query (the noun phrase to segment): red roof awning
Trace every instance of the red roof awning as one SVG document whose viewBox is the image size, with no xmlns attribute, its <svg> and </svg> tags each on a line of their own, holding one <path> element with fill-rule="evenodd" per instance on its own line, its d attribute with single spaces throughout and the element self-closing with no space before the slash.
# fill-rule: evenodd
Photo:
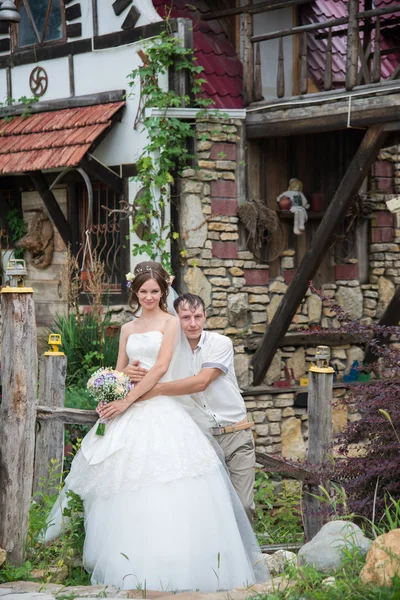
<svg viewBox="0 0 400 600">
<path fill-rule="evenodd" d="M 27 117 L 19 116 L 0 120 L 0 174 L 22 173 L 27 171 L 44 170 L 78 166 L 80 162 L 99 136 L 112 125 L 112 117 L 125 105 L 124 101 L 104 104 L 37 113 Z"/>
</svg>

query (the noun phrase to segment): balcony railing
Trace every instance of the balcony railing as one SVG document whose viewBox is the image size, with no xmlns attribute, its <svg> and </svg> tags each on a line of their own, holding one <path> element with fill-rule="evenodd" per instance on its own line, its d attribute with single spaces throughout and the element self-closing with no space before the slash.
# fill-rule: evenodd
<svg viewBox="0 0 400 600">
<path fill-rule="evenodd" d="M 382 35 L 382 30 L 400 25 L 400 2 L 383 8 L 360 11 L 360 0 L 348 0 L 348 16 L 327 21 L 303 25 L 251 37 L 251 42 L 254 49 L 254 87 L 247 95 L 253 102 L 262 100 L 260 45 L 272 40 L 278 40 L 276 92 L 277 98 L 283 98 L 285 94 L 285 60 L 283 39 L 291 35 L 299 47 L 298 69 L 293 69 L 294 77 L 298 80 L 291 82 L 300 95 L 308 94 L 310 76 L 310 45 L 317 44 L 320 56 L 325 47 L 324 65 L 321 81 L 317 82 L 320 92 L 341 88 L 350 91 L 360 85 L 369 85 L 397 79 L 400 74 L 400 46 L 390 46 Z M 343 77 L 341 81 L 333 73 L 333 54 L 342 62 Z M 345 41 L 340 51 L 335 47 L 334 38 L 340 36 Z M 386 58 L 388 54 L 392 56 L 388 70 Z M 323 46 L 320 40 L 326 40 Z"/>
</svg>

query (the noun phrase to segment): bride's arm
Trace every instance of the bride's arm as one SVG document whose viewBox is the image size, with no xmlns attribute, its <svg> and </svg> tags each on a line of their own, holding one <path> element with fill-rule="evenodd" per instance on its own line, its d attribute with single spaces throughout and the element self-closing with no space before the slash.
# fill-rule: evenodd
<svg viewBox="0 0 400 600">
<path fill-rule="evenodd" d="M 124 370 L 128 364 L 129 360 L 126 351 L 126 347 L 128 335 L 128 324 L 124 324 L 121 328 L 118 357 L 116 365 L 116 370 L 119 371 L 124 371 Z"/>
<path fill-rule="evenodd" d="M 156 363 L 139 383 L 134 386 L 127 396 L 123 399 L 110 403 L 100 410 L 102 418 L 112 418 L 120 414 L 149 390 L 153 388 L 156 383 L 163 377 L 167 371 L 171 361 L 175 346 L 176 335 L 178 330 L 178 321 L 176 317 L 171 317 L 166 323 L 162 342 Z"/>
</svg>

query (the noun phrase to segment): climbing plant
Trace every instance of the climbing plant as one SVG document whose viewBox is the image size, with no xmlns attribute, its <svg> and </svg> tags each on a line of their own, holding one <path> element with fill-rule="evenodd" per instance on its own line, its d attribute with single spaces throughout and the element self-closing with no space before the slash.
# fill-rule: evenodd
<svg viewBox="0 0 400 600">
<path fill-rule="evenodd" d="M 166 220 L 166 209 L 170 201 L 170 189 L 174 181 L 175 173 L 179 174 L 193 156 L 187 146 L 187 139 L 195 137 L 195 132 L 190 123 L 168 115 L 167 109 L 181 107 L 198 107 L 199 111 L 213 104 L 213 100 L 202 98 L 201 87 L 205 80 L 201 77 L 202 67 L 196 64 L 193 50 L 184 47 L 181 40 L 175 38 L 169 30 L 167 22 L 165 31 L 144 47 L 143 65 L 133 70 L 128 77 L 131 88 L 140 84 L 140 94 L 138 118 L 146 133 L 148 141 L 136 164 L 137 170 L 136 180 L 141 190 L 136 199 L 132 210 L 134 232 L 141 231 L 141 242 L 133 245 L 133 255 L 147 254 L 151 259 L 160 261 L 166 269 L 170 269 L 170 256 L 168 250 L 168 241 L 171 236 L 175 239 L 180 236 L 175 232 L 171 232 L 170 222 Z M 181 96 L 172 90 L 164 90 L 160 84 L 160 77 L 167 75 L 172 66 L 177 72 L 186 70 L 191 82 L 190 94 Z M 162 116 L 152 116 L 145 113 L 147 108 L 155 108 L 162 111 Z"/>
</svg>

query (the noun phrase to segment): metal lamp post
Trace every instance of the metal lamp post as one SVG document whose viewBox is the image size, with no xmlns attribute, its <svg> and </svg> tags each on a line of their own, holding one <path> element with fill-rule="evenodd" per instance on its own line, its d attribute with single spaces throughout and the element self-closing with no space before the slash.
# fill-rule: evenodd
<svg viewBox="0 0 400 600">
<path fill-rule="evenodd" d="M 20 22 L 20 16 L 17 9 L 14 0 L 0 0 L 0 22 L 7 22 L 11 24 Z"/>
</svg>

